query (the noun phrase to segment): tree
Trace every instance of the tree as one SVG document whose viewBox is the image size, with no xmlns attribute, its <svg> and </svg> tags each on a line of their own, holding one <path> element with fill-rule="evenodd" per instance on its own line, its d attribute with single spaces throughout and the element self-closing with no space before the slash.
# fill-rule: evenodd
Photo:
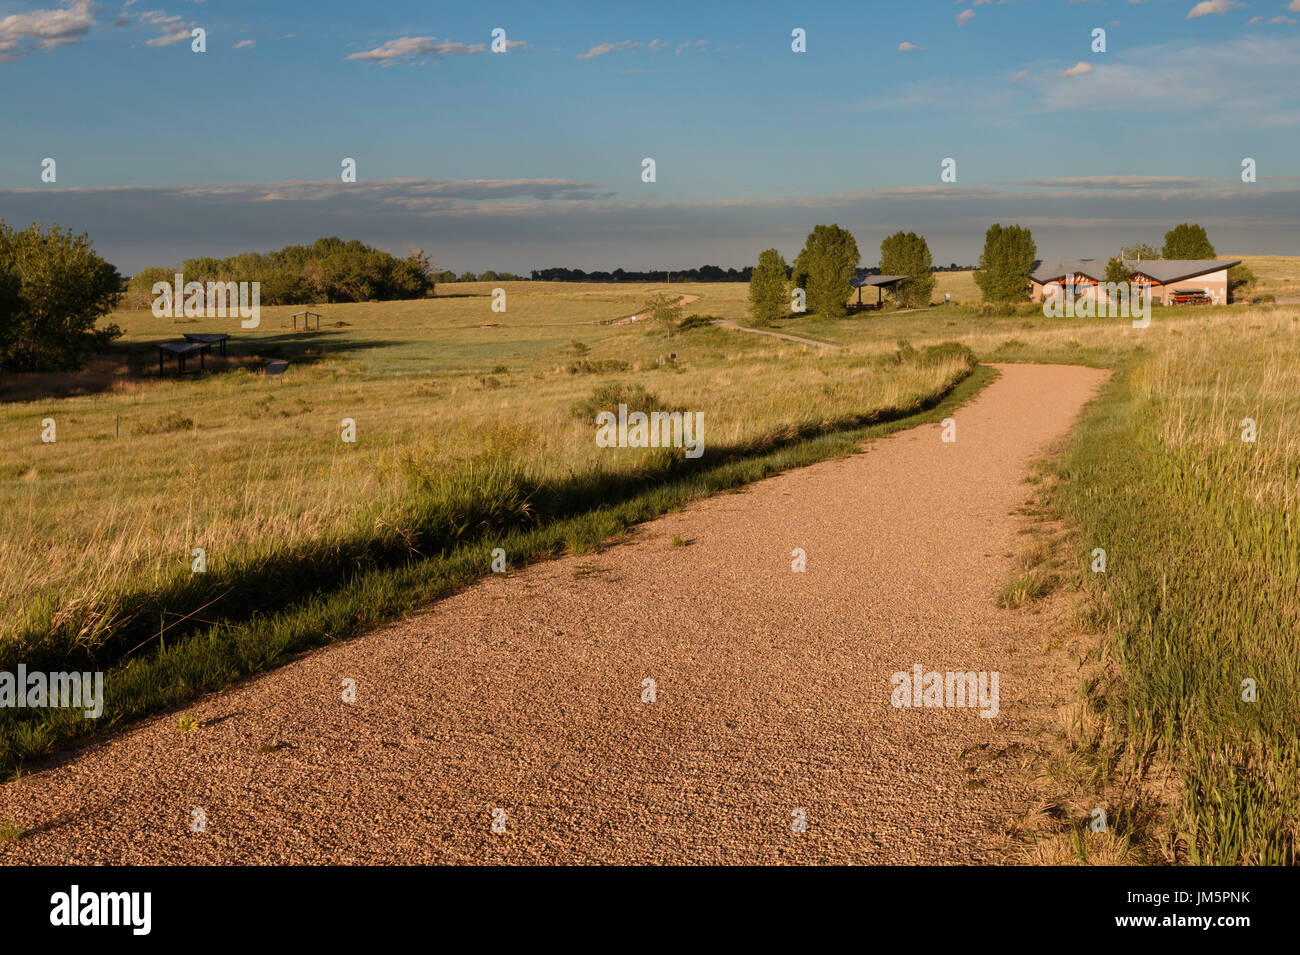
<svg viewBox="0 0 1300 955">
<path fill-rule="evenodd" d="M 1230 267 L 1227 274 L 1229 296 L 1230 300 L 1239 300 L 1246 297 L 1253 289 L 1258 278 L 1253 271 L 1243 264 Z"/>
<path fill-rule="evenodd" d="M 1129 284 L 1132 280 L 1132 272 L 1121 257 L 1113 257 L 1108 260 L 1104 279 L 1106 283 Z"/>
<path fill-rule="evenodd" d="M 906 276 L 895 295 L 898 303 L 911 308 L 928 307 L 932 298 L 935 282 L 932 270 L 932 258 L 925 239 L 913 232 L 905 233 L 900 231 L 882 241 L 881 248 L 880 269 L 882 274 Z"/>
<path fill-rule="evenodd" d="M 1009 226 L 994 224 L 987 230 L 985 244 L 974 279 L 982 291 L 984 300 L 991 302 L 1015 302 L 1025 298 L 1036 255 L 1036 247 L 1030 230 L 1017 225 Z"/>
<path fill-rule="evenodd" d="M 407 264 L 410 269 L 424 277 L 424 282 L 427 288 L 427 294 L 432 297 L 436 297 L 436 287 L 438 272 L 436 261 L 434 257 L 425 253 L 424 249 L 412 249 L 408 250 Z"/>
<path fill-rule="evenodd" d="M 790 302 L 787 286 L 787 264 L 776 249 L 769 249 L 760 253 L 757 267 L 753 270 L 749 290 L 750 312 L 756 324 L 766 326 L 788 314 Z"/>
<path fill-rule="evenodd" d="M 37 223 L 20 232 L 0 223 L 0 366 L 8 370 L 54 370 L 79 368 L 90 354 L 107 346 L 123 332 L 115 324 L 96 329 L 97 321 L 111 312 L 122 295 L 122 279 L 116 269 L 96 254 L 86 234 L 75 235 L 54 225 L 47 232 Z"/>
<path fill-rule="evenodd" d="M 646 300 L 638 314 L 666 330 L 670 337 L 675 333 L 676 329 L 682 318 L 682 304 L 679 297 L 661 293 L 657 293 Z"/>
<path fill-rule="evenodd" d="M 1162 257 L 1160 250 L 1147 243 L 1137 243 L 1122 248 L 1120 254 L 1121 258 L 1132 261 L 1141 261 L 1158 260 Z"/>
<path fill-rule="evenodd" d="M 805 289 L 808 310 L 825 317 L 841 317 L 847 313 L 846 304 L 860 258 L 860 254 L 854 237 L 836 224 L 815 226 L 795 262 L 795 273 L 806 280 Z"/>
<path fill-rule="evenodd" d="M 1203 227 L 1197 224 L 1183 223 L 1165 234 L 1165 243 L 1162 255 L 1163 259 L 1216 259 L 1216 253 Z"/>
</svg>

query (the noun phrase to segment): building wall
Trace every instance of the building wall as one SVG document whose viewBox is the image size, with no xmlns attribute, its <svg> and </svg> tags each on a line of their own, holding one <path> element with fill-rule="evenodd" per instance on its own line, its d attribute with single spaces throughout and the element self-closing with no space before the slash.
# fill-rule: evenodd
<svg viewBox="0 0 1300 955">
<path fill-rule="evenodd" d="M 1178 281 L 1163 285 L 1154 281 L 1151 282 L 1153 301 L 1168 305 L 1172 303 L 1174 289 L 1199 289 L 1206 290 L 1213 300 L 1222 304 L 1228 302 L 1228 286 L 1227 269 L 1221 269 L 1188 279 Z"/>
</svg>

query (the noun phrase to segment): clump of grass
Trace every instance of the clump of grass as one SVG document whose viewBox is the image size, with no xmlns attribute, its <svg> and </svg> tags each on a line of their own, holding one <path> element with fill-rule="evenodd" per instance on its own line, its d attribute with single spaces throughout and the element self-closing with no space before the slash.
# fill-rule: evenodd
<svg viewBox="0 0 1300 955">
<path fill-rule="evenodd" d="M 142 435 L 151 434 L 161 434 L 193 430 L 195 426 L 194 420 L 178 412 L 174 411 L 165 414 L 149 422 L 137 424 L 134 428 L 134 433 Z"/>
<path fill-rule="evenodd" d="M 11 815 L 0 819 L 0 842 L 16 842 L 23 836 L 24 830 L 18 822 Z"/>
<path fill-rule="evenodd" d="M 627 371 L 630 366 L 626 361 L 615 359 L 600 359 L 598 360 L 581 360 L 570 363 L 567 370 L 570 375 L 588 374 L 601 374 L 615 372 Z"/>
<path fill-rule="evenodd" d="M 1010 580 L 1005 583 L 998 595 L 996 603 L 999 608 L 1008 609 L 1018 609 L 1026 604 L 1044 597 L 1050 593 L 1057 582 L 1055 575 L 1041 567 L 1036 567 L 1017 574 Z"/>
<path fill-rule="evenodd" d="M 718 316 L 693 314 L 681 320 L 677 327 L 677 332 L 685 332 L 700 328 L 706 328 L 713 327 L 714 322 L 720 320 Z"/>
<path fill-rule="evenodd" d="M 685 547 L 691 542 L 679 535 L 675 535 L 670 543 L 673 548 Z"/>
<path fill-rule="evenodd" d="M 203 723 L 194 717 L 189 715 L 183 715 L 178 720 L 177 728 L 179 732 L 188 732 L 195 731 L 203 727 Z"/>
<path fill-rule="evenodd" d="M 598 413 L 603 411 L 616 412 L 620 404 L 626 405 L 628 409 L 646 412 L 670 410 L 658 398 L 641 385 L 616 382 L 597 387 L 589 395 L 573 404 L 570 409 L 570 416 L 581 420 L 592 421 Z"/>
</svg>

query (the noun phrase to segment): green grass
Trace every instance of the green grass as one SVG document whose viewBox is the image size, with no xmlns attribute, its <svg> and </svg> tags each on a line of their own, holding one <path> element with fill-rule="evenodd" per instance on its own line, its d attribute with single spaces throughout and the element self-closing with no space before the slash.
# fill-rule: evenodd
<svg viewBox="0 0 1300 955">
<path fill-rule="evenodd" d="M 1233 334 L 1229 328 L 1202 326 L 1203 339 L 1172 346 L 1157 358 L 1123 364 L 1062 458 L 1056 504 L 1079 529 L 1079 567 L 1087 568 L 1094 546 L 1107 549 L 1106 574 L 1081 574 L 1093 626 L 1107 635 L 1122 680 L 1104 708 L 1123 745 L 1118 752 L 1134 778 L 1165 762 L 1177 768 L 1183 782 L 1169 837 L 1181 857 L 1196 864 L 1295 864 L 1300 843 L 1300 710 L 1300 535 L 1297 528 L 1300 437 L 1294 421 L 1300 413 L 1300 354 L 1275 347 L 1295 334 L 1290 316 L 1267 323 L 1271 335 Z M 1256 444 L 1241 442 L 1239 421 L 1251 415 L 1269 423 Z M 1259 687 L 1258 702 L 1243 702 L 1242 681 L 1250 677 Z"/>
</svg>

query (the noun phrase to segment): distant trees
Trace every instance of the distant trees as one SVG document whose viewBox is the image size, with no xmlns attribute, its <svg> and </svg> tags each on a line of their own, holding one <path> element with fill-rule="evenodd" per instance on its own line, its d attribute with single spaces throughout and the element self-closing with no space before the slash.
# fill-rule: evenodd
<svg viewBox="0 0 1300 955">
<path fill-rule="evenodd" d="M 749 310 L 756 324 L 763 326 L 770 325 L 790 312 L 790 299 L 787 286 L 788 266 L 776 248 L 761 251 L 757 264 L 752 273 L 749 289 Z"/>
<path fill-rule="evenodd" d="M 270 253 L 246 253 L 224 259 L 197 257 L 185 260 L 179 269 L 149 268 L 133 277 L 128 287 L 128 303 L 134 307 L 147 307 L 154 300 L 151 291 L 154 281 L 171 281 L 174 271 L 180 271 L 187 282 L 260 282 L 260 303 L 270 305 L 397 300 L 424 297 L 433 288 L 432 263 L 421 251 L 402 259 L 353 239 L 322 238 L 309 246 L 290 246 Z"/>
<path fill-rule="evenodd" d="M 1126 246 L 1121 249 L 1121 258 L 1132 261 L 1139 261 L 1160 260 L 1162 251 L 1147 243 L 1138 243 L 1133 245 Z"/>
<path fill-rule="evenodd" d="M 111 312 L 121 297 L 121 275 L 95 252 L 86 234 L 77 235 L 53 225 L 47 230 L 37 223 L 20 232 L 0 223 L 0 368 L 13 371 L 78 369 L 89 355 L 105 347 L 123 333 L 115 324 L 96 329 L 97 321 Z"/>
<path fill-rule="evenodd" d="M 820 315 L 835 318 L 844 316 L 847 312 L 847 301 L 860 256 L 854 236 L 836 224 L 815 226 L 795 261 L 794 272 L 803 283 L 796 285 L 805 289 L 808 310 Z"/>
<path fill-rule="evenodd" d="M 535 281 L 578 282 L 626 282 L 645 283 L 666 281 L 679 282 L 713 281 L 724 282 L 750 282 L 752 267 L 742 269 L 730 268 L 724 270 L 717 266 L 706 265 L 698 268 L 666 270 L 661 268 L 653 270 L 628 270 L 620 267 L 610 271 L 599 270 L 590 272 L 580 269 L 560 268 L 556 267 L 531 271 L 531 278 Z"/>
<path fill-rule="evenodd" d="M 990 302 L 1017 302 L 1027 297 L 1029 278 L 1036 256 L 1036 247 L 1030 230 L 1017 225 L 1007 226 L 995 223 L 987 230 L 985 244 L 974 279 L 982 291 L 984 300 Z"/>
<path fill-rule="evenodd" d="M 881 244 L 880 267 L 881 274 L 906 276 L 895 294 L 897 301 L 904 306 L 912 308 L 923 308 L 929 306 L 933 293 L 935 281 L 932 271 L 932 257 L 925 239 L 912 232 L 904 233 L 900 231 L 883 240 Z"/>
<path fill-rule="evenodd" d="M 1166 232 L 1162 258 L 1167 259 L 1216 259 L 1216 253 L 1204 228 L 1198 224 L 1183 223 Z"/>
</svg>

